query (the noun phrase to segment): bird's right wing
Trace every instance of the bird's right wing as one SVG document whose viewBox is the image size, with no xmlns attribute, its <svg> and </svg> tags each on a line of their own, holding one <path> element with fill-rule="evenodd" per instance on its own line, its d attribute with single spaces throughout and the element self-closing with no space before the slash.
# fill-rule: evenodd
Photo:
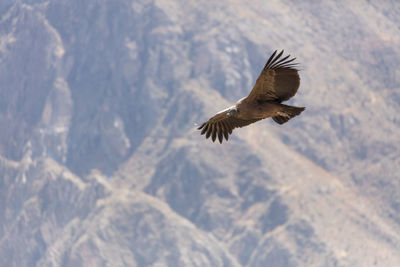
<svg viewBox="0 0 400 267">
<path fill-rule="evenodd" d="M 297 63 L 292 63 L 296 58 L 289 59 L 290 55 L 282 58 L 283 50 L 276 56 L 277 51 L 274 52 L 268 60 L 257 80 L 252 90 L 247 98 L 248 100 L 261 102 L 266 101 L 277 101 L 281 102 L 289 99 L 295 95 L 300 85 L 300 80 L 297 68 L 296 69 Z"/>
<path fill-rule="evenodd" d="M 218 136 L 218 139 L 221 144 L 224 136 L 227 141 L 231 132 L 232 134 L 233 129 L 243 127 L 260 120 L 261 119 L 254 119 L 246 120 L 237 118 L 233 116 L 229 117 L 227 116 L 228 110 L 235 107 L 233 106 L 221 111 L 207 121 L 202 124 L 197 130 L 201 130 L 201 135 L 205 134 L 207 139 L 211 136 L 213 143 Z"/>
</svg>

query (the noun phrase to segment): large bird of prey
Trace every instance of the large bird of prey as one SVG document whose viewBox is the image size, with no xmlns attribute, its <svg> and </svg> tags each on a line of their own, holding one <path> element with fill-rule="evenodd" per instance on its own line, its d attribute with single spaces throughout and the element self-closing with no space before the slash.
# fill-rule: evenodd
<svg viewBox="0 0 400 267">
<path fill-rule="evenodd" d="M 284 101 L 288 100 L 296 94 L 300 84 L 300 79 L 298 74 L 297 63 L 293 63 L 295 58 L 289 59 L 290 55 L 282 58 L 283 50 L 278 55 L 276 50 L 270 57 L 258 78 L 252 90 L 248 96 L 239 100 L 235 105 L 221 111 L 200 126 L 197 130 L 201 130 L 201 135 L 205 134 L 207 138 L 211 137 L 213 142 L 218 138 L 221 144 L 224 136 L 227 141 L 234 128 L 243 127 L 260 120 L 271 117 L 277 124 L 282 124 L 304 111 L 305 107 L 298 107 L 281 104 Z"/>
</svg>

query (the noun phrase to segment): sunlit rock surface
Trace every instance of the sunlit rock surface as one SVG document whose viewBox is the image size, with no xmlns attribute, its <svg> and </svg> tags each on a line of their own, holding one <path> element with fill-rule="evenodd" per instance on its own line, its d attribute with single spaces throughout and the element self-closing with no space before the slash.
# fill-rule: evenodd
<svg viewBox="0 0 400 267">
<path fill-rule="evenodd" d="M 330 3 L 288 1 L 155 1 L 135 0 L 109 1 L 3 0 L 0 6 L 0 266 L 343 266 L 400 266 L 400 136 L 400 73 L 398 69 L 400 62 L 400 6 L 395 0 L 378 3 L 338 1 Z M 235 131 L 227 143 L 216 145 L 198 134 L 196 126 L 249 92 L 267 58 L 276 49 L 284 49 L 300 61 L 301 87 L 291 104 L 308 107 L 302 115 L 281 126 L 267 120 Z"/>
</svg>

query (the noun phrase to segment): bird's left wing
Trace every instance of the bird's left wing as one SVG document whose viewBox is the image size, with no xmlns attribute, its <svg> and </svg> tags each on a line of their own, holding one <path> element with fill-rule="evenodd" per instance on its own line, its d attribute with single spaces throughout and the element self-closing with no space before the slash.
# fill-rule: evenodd
<svg viewBox="0 0 400 267">
<path fill-rule="evenodd" d="M 234 107 L 234 106 L 221 111 L 207 121 L 202 124 L 197 130 L 201 130 L 201 135 L 205 134 L 207 139 L 211 136 L 213 143 L 218 136 L 218 139 L 221 144 L 224 136 L 227 141 L 231 132 L 232 134 L 233 129 L 243 127 L 260 120 L 261 119 L 254 119 L 246 120 L 237 118 L 233 116 L 227 117 L 228 110 Z"/>
</svg>

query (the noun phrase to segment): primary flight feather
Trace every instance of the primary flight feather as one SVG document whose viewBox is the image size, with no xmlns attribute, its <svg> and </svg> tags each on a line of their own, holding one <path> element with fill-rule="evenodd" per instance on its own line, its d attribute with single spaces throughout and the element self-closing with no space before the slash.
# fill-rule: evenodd
<svg viewBox="0 0 400 267">
<path fill-rule="evenodd" d="M 304 111 L 305 107 L 298 107 L 281 104 L 284 101 L 288 100 L 296 94 L 300 84 L 300 79 L 298 74 L 297 63 L 293 63 L 295 58 L 290 59 L 290 55 L 283 57 L 283 49 L 278 55 L 276 50 L 270 57 L 258 78 L 252 90 L 248 96 L 239 100 L 235 105 L 221 111 L 197 128 L 208 138 L 211 137 L 213 143 L 217 138 L 221 144 L 224 138 L 228 139 L 233 130 L 238 127 L 243 127 L 260 120 L 271 117 L 277 124 L 282 124 Z"/>
</svg>

